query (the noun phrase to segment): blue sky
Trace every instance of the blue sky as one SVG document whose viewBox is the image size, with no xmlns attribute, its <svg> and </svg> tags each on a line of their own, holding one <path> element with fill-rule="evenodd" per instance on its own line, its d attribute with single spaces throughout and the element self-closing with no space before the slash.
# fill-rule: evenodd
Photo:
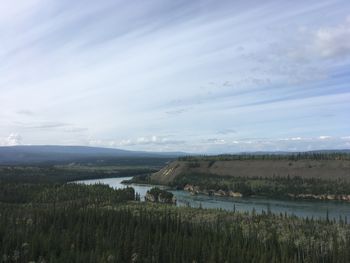
<svg viewBox="0 0 350 263">
<path fill-rule="evenodd" d="M 138 150 L 216 153 L 267 150 L 298 151 L 320 149 L 350 148 L 350 2 L 333 0 L 301 1 L 210 1 L 172 1 L 168 0 L 132 1 L 103 0 L 99 1 L 79 0 L 74 1 L 60 0 L 1 1 L 0 18 L 0 145 L 37 144 L 80 145 L 98 146 Z"/>
</svg>

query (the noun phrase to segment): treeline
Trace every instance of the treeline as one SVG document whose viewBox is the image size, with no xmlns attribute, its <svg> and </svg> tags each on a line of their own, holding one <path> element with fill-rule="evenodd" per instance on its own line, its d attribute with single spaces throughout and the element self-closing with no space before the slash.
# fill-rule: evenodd
<svg viewBox="0 0 350 263">
<path fill-rule="evenodd" d="M 274 154 L 248 154 L 250 153 L 242 154 L 234 154 L 212 155 L 185 156 L 178 158 L 179 161 L 188 161 L 192 162 L 201 161 L 223 161 L 246 160 L 288 160 L 292 161 L 305 160 L 350 160 L 350 153 L 336 152 L 327 152 L 323 153 L 313 152 L 302 152 L 298 153 Z"/>
<path fill-rule="evenodd" d="M 11 157 L 5 155 L 1 155 L 0 166 L 19 166 L 23 165 L 30 166 L 46 166 L 46 167 L 58 165 L 65 165 L 69 166 L 73 163 L 74 165 L 89 166 L 98 166 L 102 167 L 111 166 L 134 166 L 132 167 L 141 166 L 153 167 L 158 168 L 164 166 L 167 162 L 175 160 L 177 158 L 174 156 L 144 157 L 118 157 L 116 156 L 114 157 L 102 155 L 93 156 L 86 158 L 78 158 L 77 156 L 67 155 L 63 153 L 51 157 L 45 160 L 47 158 L 38 155 L 34 156 L 30 154 L 25 154 L 21 156 L 20 154 Z"/>
<path fill-rule="evenodd" d="M 93 179 L 133 176 L 143 174 L 147 174 L 158 171 L 152 168 L 126 168 L 122 167 L 110 168 L 108 166 L 103 169 L 98 167 L 80 166 L 71 167 L 67 166 L 0 166 L 0 182 L 25 183 L 35 184 L 36 183 L 42 184 L 59 183 L 65 183 L 71 181 Z"/>
<path fill-rule="evenodd" d="M 169 262 L 266 262 L 270 263 L 279 262 L 350 262 L 350 243 L 349 226 L 342 224 L 336 225 L 332 223 L 301 220 L 280 216 L 267 215 L 243 216 L 217 212 L 215 219 L 198 222 L 189 219 L 184 214 L 191 211 L 187 209 L 174 211 L 170 210 L 166 207 L 157 213 L 146 208 L 96 209 L 83 208 L 77 209 L 69 206 L 61 209 L 46 209 L 30 208 L 15 209 L 1 205 L 0 224 L 0 255 L 3 262 Z"/>
<path fill-rule="evenodd" d="M 0 202 L 11 204 L 29 204 L 36 205 L 45 204 L 63 206 L 70 204 L 81 207 L 96 205 L 102 206 L 105 205 L 111 205 L 120 202 L 134 200 L 135 198 L 135 193 L 134 189 L 130 187 L 123 189 L 113 189 L 107 185 L 99 184 L 92 185 L 74 184 L 34 184 L 12 183 L 0 183 Z"/>
<path fill-rule="evenodd" d="M 140 175 L 132 177 L 130 180 L 124 180 L 123 183 L 128 184 L 152 184 L 151 177 L 150 179 L 150 174 L 143 174 L 145 175 Z"/>
</svg>

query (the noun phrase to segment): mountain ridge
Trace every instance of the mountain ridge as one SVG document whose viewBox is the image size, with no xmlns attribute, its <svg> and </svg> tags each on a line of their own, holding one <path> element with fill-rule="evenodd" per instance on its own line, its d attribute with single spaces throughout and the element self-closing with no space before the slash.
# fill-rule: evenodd
<svg viewBox="0 0 350 263">
<path fill-rule="evenodd" d="M 120 149 L 85 146 L 70 146 L 48 145 L 19 145 L 17 146 L 0 146 L 0 165 L 21 164 L 55 163 L 61 163 L 85 161 L 96 161 L 111 160 L 119 158 L 176 158 L 187 154 L 180 152 L 158 152 L 136 151 L 132 151 Z"/>
<path fill-rule="evenodd" d="M 18 145 L 14 146 L 0 146 L 0 165 L 29 164 L 52 163 L 61 163 L 87 161 L 95 161 L 112 160 L 116 158 L 167 158 L 174 159 L 183 156 L 197 156 L 200 154 L 194 154 L 182 152 L 161 152 L 135 151 L 112 148 L 85 146 L 73 145 Z M 287 155 L 296 153 L 297 152 L 278 151 L 274 152 L 268 151 L 262 151 L 258 152 L 227 153 L 227 155 L 244 154 L 250 155 L 271 154 L 271 155 L 280 154 Z M 327 149 L 323 150 L 308 151 L 308 152 L 321 153 L 333 152 L 350 153 L 349 149 L 330 150 Z M 207 154 L 204 156 L 211 156 L 211 154 Z"/>
</svg>

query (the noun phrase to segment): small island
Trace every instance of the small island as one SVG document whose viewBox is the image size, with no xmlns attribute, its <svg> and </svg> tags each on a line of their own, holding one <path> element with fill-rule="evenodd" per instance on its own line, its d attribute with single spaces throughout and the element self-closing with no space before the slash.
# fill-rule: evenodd
<svg viewBox="0 0 350 263">
<path fill-rule="evenodd" d="M 176 204 L 176 198 L 172 193 L 161 189 L 157 187 L 155 187 L 146 192 L 145 199 L 146 202 L 161 203 L 172 204 Z"/>
</svg>

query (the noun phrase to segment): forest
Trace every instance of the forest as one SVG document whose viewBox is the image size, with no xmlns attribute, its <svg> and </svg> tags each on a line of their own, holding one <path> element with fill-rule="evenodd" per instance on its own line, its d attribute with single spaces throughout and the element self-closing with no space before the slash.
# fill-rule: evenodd
<svg viewBox="0 0 350 263">
<path fill-rule="evenodd" d="M 194 162 L 199 161 L 221 161 L 244 160 L 288 160 L 292 161 L 303 160 L 350 160 L 350 152 L 343 152 L 337 151 L 338 152 L 327 151 L 324 152 L 302 152 L 280 153 L 252 153 L 232 154 L 210 155 L 194 155 L 182 156 L 177 159 L 180 161 L 190 161 Z"/>
<path fill-rule="evenodd" d="M 0 182 L 10 182 L 17 183 L 17 182 L 34 184 L 39 183 L 64 183 L 70 181 L 84 180 L 88 179 L 109 178 L 142 175 L 149 174 L 156 171 L 160 167 L 151 165 L 120 165 L 115 164 L 106 166 L 86 165 L 61 165 L 19 166 L 0 166 Z"/>
<path fill-rule="evenodd" d="M 178 207 L 161 203 L 139 202 L 133 187 L 117 190 L 105 185 L 86 185 L 71 183 L 68 174 L 58 180 L 55 174 L 45 181 L 41 177 L 29 176 L 34 181 L 30 182 L 25 174 L 18 174 L 15 168 L 16 183 L 9 176 L 9 172 L 0 174 L 0 262 L 260 262 L 350 262 L 350 226 L 347 218 L 341 218 L 337 221 L 328 219 L 300 218 L 283 214 L 272 214 L 269 210 L 261 214 L 251 213 L 231 212 L 220 210 L 185 207 Z M 151 192 L 160 192 L 156 189 Z"/>
<path fill-rule="evenodd" d="M 340 179 L 331 181 L 317 178 L 288 177 L 279 177 L 277 176 L 272 178 L 256 177 L 251 178 L 241 177 L 233 177 L 202 174 L 184 174 L 177 177 L 171 184 L 172 187 L 182 189 L 187 185 L 197 186 L 199 191 L 203 193 L 213 191 L 229 191 L 238 192 L 245 196 L 262 196 L 274 198 L 296 198 L 301 195 L 312 198 L 312 196 L 333 195 L 335 200 L 339 196 L 345 197 L 350 194 L 350 182 L 347 180 L 342 180 Z"/>
</svg>

